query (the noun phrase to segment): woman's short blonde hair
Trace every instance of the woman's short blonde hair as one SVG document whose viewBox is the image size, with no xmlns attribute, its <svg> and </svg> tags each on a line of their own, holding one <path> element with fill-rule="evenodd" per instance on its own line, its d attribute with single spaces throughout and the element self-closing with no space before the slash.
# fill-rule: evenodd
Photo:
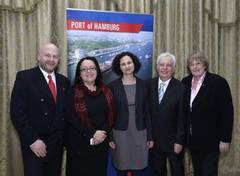
<svg viewBox="0 0 240 176">
<path fill-rule="evenodd" d="M 194 60 L 197 61 L 201 62 L 205 67 L 205 70 L 208 71 L 209 65 L 209 64 L 205 56 L 202 52 L 197 52 L 195 53 L 190 55 L 187 60 L 187 71 L 190 75 L 191 74 L 190 67 L 190 65 Z"/>
</svg>

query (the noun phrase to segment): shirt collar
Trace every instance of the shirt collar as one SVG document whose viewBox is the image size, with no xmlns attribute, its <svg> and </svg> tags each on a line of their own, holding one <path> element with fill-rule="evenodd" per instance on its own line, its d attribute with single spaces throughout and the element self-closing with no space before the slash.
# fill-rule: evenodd
<svg viewBox="0 0 240 176">
<path fill-rule="evenodd" d="M 206 70 L 203 75 L 202 75 L 198 81 L 197 85 L 198 84 L 202 84 L 206 75 Z M 193 76 L 192 81 L 194 81 L 194 77 Z"/>
<path fill-rule="evenodd" d="M 53 78 L 55 75 L 54 71 L 51 73 L 49 73 L 44 70 L 39 66 L 40 69 L 44 76 L 44 77 L 48 77 L 46 76 L 51 75 Z"/>
<path fill-rule="evenodd" d="M 52 79 L 54 82 L 55 84 L 56 82 L 56 80 L 54 71 L 51 73 L 49 73 L 44 70 L 39 66 L 39 68 L 41 71 L 46 81 L 48 82 L 48 75 L 51 75 Z"/>
<path fill-rule="evenodd" d="M 172 78 L 172 77 L 167 80 L 168 81 L 163 82 L 160 78 L 159 76 L 158 82 L 158 86 L 159 88 L 161 83 L 162 83 L 166 86 L 163 87 L 167 87 L 169 83 Z"/>
</svg>

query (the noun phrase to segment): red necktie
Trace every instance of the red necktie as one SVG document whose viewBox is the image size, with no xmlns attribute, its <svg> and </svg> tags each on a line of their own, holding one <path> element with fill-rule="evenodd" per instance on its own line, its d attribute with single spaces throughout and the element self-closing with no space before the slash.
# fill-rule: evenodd
<svg viewBox="0 0 240 176">
<path fill-rule="evenodd" d="M 127 174 L 127 176 L 132 176 L 132 172 L 128 171 Z"/>
<path fill-rule="evenodd" d="M 55 85 L 52 79 L 52 76 L 50 75 L 48 75 L 48 79 L 49 79 L 48 85 L 50 89 L 50 90 L 55 102 L 56 102 L 56 90 Z"/>
</svg>

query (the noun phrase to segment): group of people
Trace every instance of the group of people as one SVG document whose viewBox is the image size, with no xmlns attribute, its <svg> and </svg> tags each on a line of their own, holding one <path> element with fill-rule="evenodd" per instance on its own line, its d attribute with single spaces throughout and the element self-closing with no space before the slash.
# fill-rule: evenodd
<svg viewBox="0 0 240 176">
<path fill-rule="evenodd" d="M 107 85 L 103 85 L 101 70 L 95 57 L 83 57 L 77 64 L 74 84 L 71 86 L 67 78 L 57 73 L 56 69 L 59 63 L 59 49 L 52 43 L 47 43 L 39 49 L 37 59 L 39 64 L 34 68 L 18 72 L 12 92 L 10 107 L 11 118 L 20 138 L 25 176 L 61 176 L 63 147 L 66 147 L 66 176 L 107 176 L 108 151 L 111 151 L 113 165 L 116 169 L 118 176 L 127 176 L 130 170 L 133 176 L 142 176 L 146 167 L 150 167 L 153 176 L 167 176 L 167 161 L 168 159 L 172 176 L 184 176 L 184 169 L 183 158 L 185 149 L 190 150 L 194 171 L 194 176 L 218 176 L 218 163 L 220 153 L 228 150 L 230 146 L 233 124 L 233 104 L 230 89 L 226 80 L 218 75 L 209 72 L 207 59 L 202 53 L 196 53 L 190 56 L 187 61 L 188 76 L 181 81 L 174 78 L 174 74 L 176 66 L 176 59 L 174 55 L 166 52 L 159 55 L 156 62 L 157 77 L 147 81 L 142 80 L 135 75 L 140 70 L 141 64 L 137 56 L 130 52 L 122 52 L 115 57 L 112 63 L 112 71 L 119 77 Z"/>
</svg>

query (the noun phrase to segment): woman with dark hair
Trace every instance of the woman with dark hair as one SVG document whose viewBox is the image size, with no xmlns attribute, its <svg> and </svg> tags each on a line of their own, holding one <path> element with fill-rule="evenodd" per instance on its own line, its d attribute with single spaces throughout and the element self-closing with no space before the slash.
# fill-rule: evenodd
<svg viewBox="0 0 240 176">
<path fill-rule="evenodd" d="M 151 126 L 150 119 L 147 106 L 146 87 L 145 82 L 134 75 L 140 70 L 141 65 L 137 57 L 133 54 L 129 52 L 123 52 L 116 56 L 112 64 L 112 69 L 120 78 L 115 80 L 108 85 L 112 91 L 115 104 L 116 108 L 116 120 L 113 127 L 111 139 L 109 143 L 112 153 L 112 158 L 113 164 L 117 171 L 118 176 L 126 176 L 128 171 L 132 171 L 132 175 L 142 175 L 143 169 L 147 167 L 148 163 L 148 149 L 152 147 L 153 143 L 151 137 Z"/>
<path fill-rule="evenodd" d="M 66 97 L 66 105 L 65 112 L 66 118 L 65 122 L 66 128 L 66 147 L 67 151 L 66 170 L 66 176 L 77 176 L 81 175 L 90 176 L 106 176 L 108 152 L 108 142 L 107 138 L 112 126 L 114 117 L 113 98 L 112 94 L 109 88 L 108 88 L 102 84 L 102 78 L 100 68 L 97 60 L 93 57 L 87 57 L 80 60 L 77 66 L 75 79 L 75 83 L 69 90 Z"/>
</svg>

